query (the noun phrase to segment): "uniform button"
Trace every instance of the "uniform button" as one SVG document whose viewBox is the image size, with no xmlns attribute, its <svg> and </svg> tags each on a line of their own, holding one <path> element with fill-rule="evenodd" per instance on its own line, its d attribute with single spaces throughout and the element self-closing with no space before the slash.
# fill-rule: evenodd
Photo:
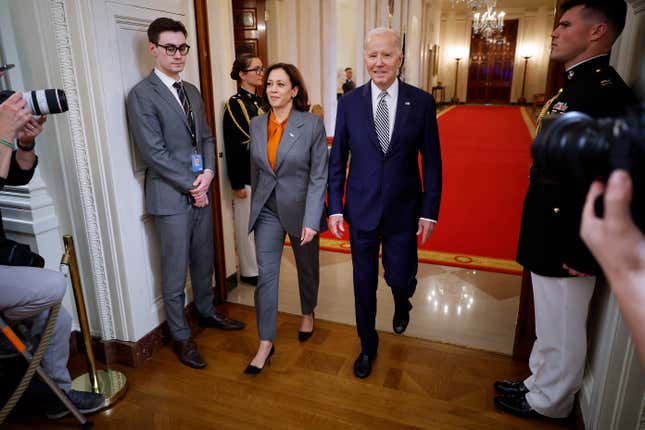
<svg viewBox="0 0 645 430">
<path fill-rule="evenodd" d="M 558 207 L 554 207 L 553 210 L 554 213 L 557 214 L 560 212 L 560 208 Z"/>
</svg>

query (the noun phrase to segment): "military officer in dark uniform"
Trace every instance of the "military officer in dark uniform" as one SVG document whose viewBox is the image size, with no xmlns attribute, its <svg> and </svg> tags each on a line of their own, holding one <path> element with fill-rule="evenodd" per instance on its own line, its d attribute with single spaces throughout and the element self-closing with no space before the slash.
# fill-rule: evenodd
<svg viewBox="0 0 645 430">
<path fill-rule="evenodd" d="M 233 206 L 234 211 L 235 238 L 240 264 L 240 281 L 256 286 L 258 273 L 253 233 L 248 234 L 248 227 L 251 199 L 249 145 L 250 140 L 249 129 L 251 118 L 263 113 L 261 98 L 256 95 L 256 88 L 262 85 L 264 70 L 261 59 L 248 54 L 242 54 L 234 61 L 230 77 L 238 82 L 239 91 L 226 102 L 223 120 L 223 128 L 228 174 L 234 196 Z"/>
<path fill-rule="evenodd" d="M 588 310 L 599 268 L 597 263 L 579 236 L 581 214 L 589 184 L 561 183 L 532 167 L 529 188 L 524 203 L 517 261 L 530 271 L 533 284 L 537 339 L 533 347 L 529 363 L 531 376 L 523 381 L 497 381 L 494 386 L 501 395 L 495 398 L 495 403 L 499 409 L 521 416 L 544 416 L 552 418 L 565 418 L 571 413 L 576 392 L 581 388 L 586 354 L 586 323 Z M 551 60 L 565 63 L 565 84 L 558 94 L 545 105 L 538 122 L 546 115 L 578 111 L 596 117 L 617 116 L 636 101 L 632 91 L 609 64 L 609 51 L 625 25 L 626 7 L 624 0 L 569 0 L 561 6 L 563 14 L 552 36 Z"/>
</svg>

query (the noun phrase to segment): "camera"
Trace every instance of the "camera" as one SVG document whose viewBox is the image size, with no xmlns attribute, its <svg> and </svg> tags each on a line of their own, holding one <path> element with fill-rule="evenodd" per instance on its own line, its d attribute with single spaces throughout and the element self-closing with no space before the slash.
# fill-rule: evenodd
<svg viewBox="0 0 645 430">
<path fill-rule="evenodd" d="M 45 264 L 44 259 L 39 254 L 32 252 L 28 245 L 19 243 L 2 237 L 0 240 L 0 264 L 10 266 L 23 266 L 43 268 Z"/>
<path fill-rule="evenodd" d="M 39 90 L 34 90 L 23 92 L 22 97 L 25 101 L 32 112 L 32 114 L 37 116 L 49 114 L 56 114 L 66 112 L 69 110 L 65 91 L 58 89 L 43 89 Z M 9 97 L 15 92 L 12 91 L 2 91 L 0 94 L 0 103 L 4 102 Z"/>
<path fill-rule="evenodd" d="M 606 181 L 613 170 L 622 169 L 628 171 L 632 179 L 634 188 L 632 206 L 632 213 L 634 220 L 642 229 L 645 224 L 645 203 L 643 197 L 645 174 L 645 104 L 628 109 L 624 116 L 596 119 L 579 112 L 572 112 L 561 115 L 550 116 L 543 119 L 541 131 L 533 142 L 531 150 L 535 165 L 542 176 L 559 183 L 587 187 L 595 180 Z M 602 199 L 598 199 L 595 203 L 596 215 L 603 216 Z"/>
</svg>

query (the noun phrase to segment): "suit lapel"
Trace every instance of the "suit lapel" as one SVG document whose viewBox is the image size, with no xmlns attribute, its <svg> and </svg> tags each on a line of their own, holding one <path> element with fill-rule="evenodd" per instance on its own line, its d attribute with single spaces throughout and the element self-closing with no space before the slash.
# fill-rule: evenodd
<svg viewBox="0 0 645 430">
<path fill-rule="evenodd" d="M 275 176 L 275 173 L 269 163 L 268 158 L 268 121 L 269 113 L 259 116 L 259 124 L 257 132 L 257 148 L 266 171 Z"/>
<path fill-rule="evenodd" d="M 165 102 L 172 109 L 176 112 L 184 123 L 187 128 L 189 128 L 188 120 L 184 111 L 177 100 L 171 92 L 169 88 L 164 85 L 162 81 L 157 77 L 154 71 L 153 71 L 148 78 L 154 89 L 157 93 Z"/>
<path fill-rule="evenodd" d="M 412 100 L 409 96 L 407 85 L 399 81 L 399 91 L 394 126 L 389 148 L 387 153 L 390 154 L 396 147 L 397 139 L 399 136 L 409 114 L 413 106 Z"/>
<path fill-rule="evenodd" d="M 363 103 L 364 107 L 363 110 L 365 113 L 365 126 L 369 137 L 373 144 L 381 151 L 381 149 L 376 132 L 375 128 L 373 107 L 372 105 L 371 82 L 370 80 L 363 88 L 362 92 L 363 98 Z"/>
<path fill-rule="evenodd" d="M 276 172 L 278 171 L 288 153 L 301 136 L 301 132 L 300 128 L 303 125 L 302 112 L 293 109 L 290 115 L 285 129 L 279 144 L 276 159 Z"/>
</svg>

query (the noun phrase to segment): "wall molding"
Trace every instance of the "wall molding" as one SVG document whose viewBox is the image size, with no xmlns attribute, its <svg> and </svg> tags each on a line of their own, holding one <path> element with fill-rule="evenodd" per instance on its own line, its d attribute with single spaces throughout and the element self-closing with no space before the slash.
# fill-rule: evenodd
<svg viewBox="0 0 645 430">
<path fill-rule="evenodd" d="M 73 151 L 75 170 L 78 181 L 84 227 L 88 238 L 89 256 L 102 335 L 103 339 L 110 340 L 115 338 L 115 326 L 113 318 L 112 306 L 107 284 L 106 265 L 101 236 L 95 190 L 89 162 L 90 158 L 80 106 L 80 100 L 74 62 L 66 9 L 66 0 L 50 0 L 50 15 L 55 36 L 56 50 L 64 91 L 66 92 L 69 108 L 67 115 L 71 136 Z"/>
<path fill-rule="evenodd" d="M 628 0 L 628 3 L 630 3 L 635 13 L 638 14 L 644 11 L 645 11 L 645 0 Z"/>
</svg>

